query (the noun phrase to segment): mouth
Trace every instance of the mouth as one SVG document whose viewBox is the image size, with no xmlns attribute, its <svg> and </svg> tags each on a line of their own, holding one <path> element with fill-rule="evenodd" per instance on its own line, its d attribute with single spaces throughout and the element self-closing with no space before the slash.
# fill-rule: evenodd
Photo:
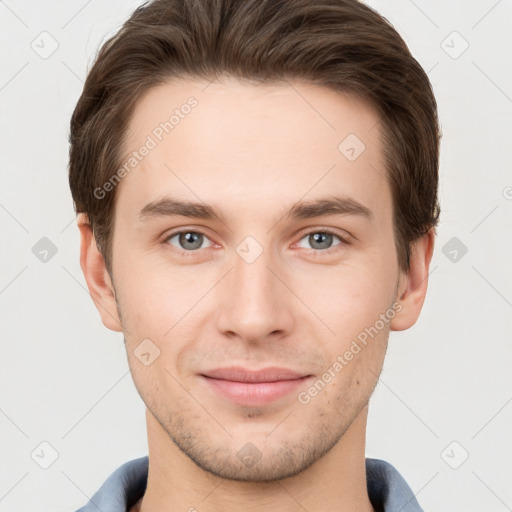
<svg viewBox="0 0 512 512">
<path fill-rule="evenodd" d="M 207 385 L 210 391 L 216 394 L 228 399 L 238 405 L 251 406 L 260 406 L 272 403 L 291 394 L 313 376 L 283 368 L 271 367 L 253 371 L 239 367 L 217 368 L 199 375 Z"/>
</svg>

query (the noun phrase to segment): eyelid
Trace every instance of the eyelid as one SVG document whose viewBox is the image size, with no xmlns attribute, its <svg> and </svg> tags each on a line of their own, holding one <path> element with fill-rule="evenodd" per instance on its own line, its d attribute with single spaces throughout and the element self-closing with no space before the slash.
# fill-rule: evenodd
<svg viewBox="0 0 512 512">
<path fill-rule="evenodd" d="M 338 230 L 335 228 L 324 226 L 315 226 L 311 228 L 305 228 L 305 231 L 301 231 L 301 238 L 309 234 L 314 233 L 326 233 L 334 235 L 340 238 L 344 238 L 348 240 L 350 236 L 347 232 Z"/>
<path fill-rule="evenodd" d="M 330 252 L 338 250 L 339 247 L 345 245 L 350 245 L 350 236 L 346 233 L 341 233 L 333 228 L 318 226 L 311 228 L 307 228 L 307 230 L 300 233 L 298 240 L 292 245 L 295 245 L 308 235 L 315 233 L 324 233 L 329 234 L 335 236 L 340 239 L 340 243 L 334 246 L 327 249 L 306 249 L 306 250 L 321 254 L 329 254 Z"/>
<path fill-rule="evenodd" d="M 189 232 L 199 233 L 210 238 L 210 237 L 207 233 L 210 231 L 204 226 L 184 225 L 186 226 L 181 226 L 169 229 L 169 230 L 164 232 L 162 236 L 164 240 L 169 238 L 178 234 Z"/>
<path fill-rule="evenodd" d="M 181 227 L 166 233 L 162 236 L 162 242 L 165 246 L 167 250 L 171 251 L 175 256 L 187 258 L 193 258 L 198 256 L 196 255 L 204 253 L 202 249 L 191 250 L 186 250 L 175 246 L 170 243 L 170 239 L 178 235 L 189 232 L 197 233 L 202 235 L 208 239 L 212 245 L 203 249 L 208 249 L 212 246 L 217 245 L 210 238 L 202 229 L 185 227 Z"/>
</svg>

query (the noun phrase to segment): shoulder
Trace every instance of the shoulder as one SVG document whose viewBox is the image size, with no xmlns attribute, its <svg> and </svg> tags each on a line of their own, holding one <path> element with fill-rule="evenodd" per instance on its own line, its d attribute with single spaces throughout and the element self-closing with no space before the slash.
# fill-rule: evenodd
<svg viewBox="0 0 512 512">
<path fill-rule="evenodd" d="M 103 512 L 125 512 L 137 502 L 144 493 L 147 485 L 148 466 L 149 460 L 148 456 L 144 456 L 124 463 L 113 472 L 91 498 L 87 504 L 75 512 L 97 512 L 99 508 Z"/>
<path fill-rule="evenodd" d="M 370 500 L 376 511 L 391 512 L 423 512 L 413 492 L 405 480 L 396 468 L 388 462 L 380 459 L 372 458 L 366 458 L 367 487 Z"/>
</svg>

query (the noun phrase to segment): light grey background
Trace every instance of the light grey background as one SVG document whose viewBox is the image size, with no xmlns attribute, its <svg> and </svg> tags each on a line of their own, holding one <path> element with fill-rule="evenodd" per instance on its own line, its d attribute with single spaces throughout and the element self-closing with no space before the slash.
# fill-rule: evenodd
<svg viewBox="0 0 512 512">
<path fill-rule="evenodd" d="M 511 0 L 451 1 L 374 0 L 369 3 L 393 23 L 429 75 L 437 97 L 443 133 L 440 181 L 442 215 L 424 311 L 417 324 L 407 332 L 392 333 L 382 376 L 371 401 L 366 456 L 382 458 L 396 465 L 427 511 L 503 511 L 512 509 L 512 371 L 512 267 L 512 164 L 512 41 L 512 4 Z M 118 465 L 147 453 L 144 406 L 131 381 L 121 334 L 106 330 L 87 292 L 79 264 L 79 240 L 67 180 L 68 124 L 84 78 L 100 43 L 113 33 L 140 1 L 62 1 L 34 2 L 9 0 L 0 3 L 0 37 L 2 61 L 0 68 L 0 128 L 1 157 L 0 219 L 2 238 L 0 285 L 1 372 L 0 425 L 2 433 L 0 511 L 72 511 L 84 504 Z M 31 250 L 44 236 L 51 240 L 58 252 L 43 263 Z"/>
</svg>

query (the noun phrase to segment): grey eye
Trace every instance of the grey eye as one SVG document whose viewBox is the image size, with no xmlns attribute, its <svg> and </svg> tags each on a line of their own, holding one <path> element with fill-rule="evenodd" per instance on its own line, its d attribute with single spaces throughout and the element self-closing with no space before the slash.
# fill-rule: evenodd
<svg viewBox="0 0 512 512">
<path fill-rule="evenodd" d="M 168 242 L 172 245 L 181 249 L 188 250 L 192 251 L 201 248 L 206 238 L 202 233 L 190 231 L 184 231 L 175 234 L 168 238 Z M 171 241 L 177 238 L 178 246 Z"/>
<path fill-rule="evenodd" d="M 302 238 L 299 245 L 302 247 L 315 249 L 316 250 L 321 250 L 330 249 L 333 245 L 333 241 L 336 237 L 341 243 L 341 238 L 331 233 L 323 231 L 319 231 L 317 232 L 313 232 L 306 235 Z M 302 240 L 307 240 L 309 247 L 302 245 Z"/>
</svg>

